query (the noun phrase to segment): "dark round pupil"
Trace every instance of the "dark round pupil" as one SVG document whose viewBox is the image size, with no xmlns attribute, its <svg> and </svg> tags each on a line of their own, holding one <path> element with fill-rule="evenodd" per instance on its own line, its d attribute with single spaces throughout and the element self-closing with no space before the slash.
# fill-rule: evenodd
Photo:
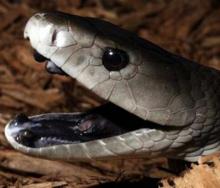
<svg viewBox="0 0 220 188">
<path fill-rule="evenodd" d="M 106 48 L 105 50 L 102 58 L 102 62 L 105 68 L 110 71 L 116 71 L 120 70 L 125 67 L 128 63 L 129 62 L 129 58 L 126 52 L 122 50 L 115 48 Z"/>
</svg>

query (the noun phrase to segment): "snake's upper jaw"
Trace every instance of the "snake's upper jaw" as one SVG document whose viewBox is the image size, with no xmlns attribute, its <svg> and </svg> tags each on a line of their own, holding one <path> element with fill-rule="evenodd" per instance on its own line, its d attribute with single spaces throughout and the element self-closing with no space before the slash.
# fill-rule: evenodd
<svg viewBox="0 0 220 188">
<path fill-rule="evenodd" d="M 73 46 L 77 43 L 73 36 L 71 31 L 66 20 L 61 15 L 60 17 L 58 13 L 51 14 L 55 16 L 51 16 L 48 19 L 48 13 L 37 13 L 29 19 L 25 27 L 24 32 L 24 38 L 29 40 L 31 44 L 31 46 L 43 55 L 48 58 L 59 48 L 64 48 L 69 46 Z"/>
<path fill-rule="evenodd" d="M 30 40 L 31 44 L 34 48 L 37 48 L 38 44 L 42 42 L 43 42 L 44 39 L 48 39 L 45 41 L 49 41 L 49 35 L 47 35 L 51 32 L 49 26 L 49 25 L 46 24 L 45 27 L 44 32 L 41 25 L 40 24 L 43 17 L 43 16 L 44 15 L 39 13 L 35 15 L 37 16 L 31 17 L 31 18 L 27 23 L 24 30 L 24 38 Z M 46 35 L 47 37 L 47 38 L 45 37 Z M 35 31 L 37 30 L 38 32 Z"/>
<path fill-rule="evenodd" d="M 54 62 L 38 53 L 37 51 L 34 51 L 33 55 L 36 62 L 37 61 L 38 63 L 42 63 L 46 62 L 45 65 L 45 69 L 46 69 L 48 73 L 55 74 L 63 75 L 67 75 L 61 68 L 57 66 Z"/>
</svg>

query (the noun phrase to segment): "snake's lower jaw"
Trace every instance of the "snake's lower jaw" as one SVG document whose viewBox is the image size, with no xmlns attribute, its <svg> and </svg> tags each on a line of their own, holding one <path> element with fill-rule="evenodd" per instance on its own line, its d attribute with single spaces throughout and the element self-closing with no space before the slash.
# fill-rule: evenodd
<svg viewBox="0 0 220 188">
<path fill-rule="evenodd" d="M 27 147 L 34 148 L 48 147 L 57 145 L 68 144 L 76 144 L 86 142 L 93 140 L 100 139 L 117 135 L 122 134 L 130 129 L 126 129 L 118 123 L 114 122 L 114 118 L 111 118 L 111 116 L 107 117 L 98 110 L 95 112 L 93 111 L 85 113 L 51 113 L 29 117 L 22 114 L 18 115 L 14 120 L 9 123 L 5 130 L 7 137 L 11 137 L 13 139 L 19 144 Z"/>
<path fill-rule="evenodd" d="M 148 134 L 144 135 L 145 131 L 150 133 L 156 131 L 149 122 L 149 128 L 142 128 L 145 122 L 131 114 L 126 114 L 128 113 L 112 104 L 107 104 L 102 106 L 87 112 L 88 113 L 51 113 L 28 117 L 24 115 L 19 115 L 13 120 L 9 122 L 5 129 L 5 134 L 7 139 L 14 148 L 25 153 L 36 156 L 51 159 L 74 160 L 87 160 L 93 158 L 98 158 L 126 157 L 129 155 L 136 155 L 135 152 L 143 149 L 144 139 Z M 134 124 L 138 123 L 139 127 Z M 121 116 L 121 120 L 117 117 Z M 141 139 L 141 134 L 143 134 Z M 148 141 L 154 143 L 150 140 Z"/>
<path fill-rule="evenodd" d="M 143 157 L 148 158 L 157 157 L 164 157 L 169 155 L 169 146 L 173 145 L 175 134 L 171 131 L 169 136 L 167 131 L 163 131 L 165 127 L 145 121 L 110 103 L 84 113 L 53 113 L 45 114 L 29 117 L 22 115 L 17 116 L 15 119 L 9 122 L 5 129 L 5 135 L 10 144 L 16 149 L 27 154 L 43 158 L 69 161 L 99 159 L 108 159 L 117 158 L 115 159 L 134 157 Z M 163 151 L 163 155 L 161 156 L 161 151 Z"/>
</svg>

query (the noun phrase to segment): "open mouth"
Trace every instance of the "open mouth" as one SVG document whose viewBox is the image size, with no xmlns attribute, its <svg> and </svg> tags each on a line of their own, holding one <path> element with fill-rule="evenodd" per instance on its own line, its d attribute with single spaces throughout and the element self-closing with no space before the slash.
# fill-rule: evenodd
<svg viewBox="0 0 220 188">
<path fill-rule="evenodd" d="M 118 135 L 128 132 L 143 128 L 155 128 L 155 124 L 148 122 L 148 127 L 146 127 L 146 121 L 142 120 L 142 119 L 111 103 L 106 104 L 101 106 L 84 113 L 51 113 L 28 117 L 26 115 L 22 114 L 19 115 L 7 125 L 5 132 L 6 132 L 6 137 L 10 137 L 17 143 L 27 147 L 35 148 L 39 148 L 57 145 L 68 144 L 74 144 L 86 142 L 101 139 Z M 34 55 L 35 61 L 42 63 L 46 61 L 46 69 L 49 73 L 56 74 L 66 75 L 63 71 L 52 62 L 37 52 L 35 50 Z"/>
<path fill-rule="evenodd" d="M 6 129 L 6 134 L 11 136 L 18 143 L 25 146 L 34 148 L 38 148 L 56 145 L 67 144 L 73 144 L 85 142 L 105 138 L 122 134 L 139 128 L 143 128 L 144 122 L 140 119 L 120 108 L 111 103 L 101 106 L 96 108 L 85 113 L 51 113 L 28 117 L 23 114 L 18 115 L 14 120 L 9 123 Z M 136 126 L 137 123 L 139 127 Z"/>
<path fill-rule="evenodd" d="M 43 63 L 46 62 L 45 64 L 45 68 L 49 74 L 50 73 L 53 74 L 66 75 L 66 73 L 54 63 L 49 59 L 45 57 L 36 51 L 34 51 L 33 56 L 35 60 L 39 63 Z"/>
</svg>

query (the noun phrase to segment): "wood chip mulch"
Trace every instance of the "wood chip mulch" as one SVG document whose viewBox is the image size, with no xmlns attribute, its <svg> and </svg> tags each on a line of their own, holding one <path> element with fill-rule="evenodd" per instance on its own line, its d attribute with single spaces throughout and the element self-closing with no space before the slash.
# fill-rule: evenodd
<svg viewBox="0 0 220 188">
<path fill-rule="evenodd" d="M 28 43 L 23 38 L 23 30 L 26 22 L 33 13 L 42 10 L 59 10 L 74 14 L 85 16 L 98 17 L 109 21 L 135 32 L 141 36 L 171 51 L 206 65 L 220 70 L 220 3 L 216 0 L 198 0 L 188 1 L 170 0 L 150 1 L 136 0 L 74 0 L 40 1 L 24 0 L 0 0 L 0 7 L 0 121 L 0 187 L 50 188 L 54 187 L 109 187 L 116 186 L 121 187 L 130 185 L 144 187 L 155 187 L 159 185 L 165 187 L 180 187 L 209 188 L 220 187 L 219 175 L 220 169 L 220 163 L 217 157 L 213 157 L 210 162 L 193 165 L 191 169 L 177 177 L 167 172 L 159 170 L 158 166 L 162 165 L 166 167 L 166 159 L 158 160 L 152 163 L 144 159 L 134 159 L 117 161 L 69 163 L 34 158 L 22 154 L 12 149 L 4 138 L 4 125 L 17 114 L 22 113 L 29 115 L 54 111 L 84 111 L 92 107 L 99 105 L 102 101 L 90 93 L 74 80 L 70 78 L 54 75 L 49 75 L 45 70 L 44 66 L 35 62 L 32 56 L 32 51 Z M 165 177 L 160 183 L 158 177 Z"/>
</svg>

